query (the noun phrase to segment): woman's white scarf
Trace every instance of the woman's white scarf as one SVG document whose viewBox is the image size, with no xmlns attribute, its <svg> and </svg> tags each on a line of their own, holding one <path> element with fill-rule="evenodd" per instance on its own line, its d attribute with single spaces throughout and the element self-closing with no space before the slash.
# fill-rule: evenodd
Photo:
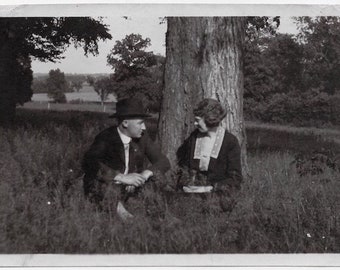
<svg viewBox="0 0 340 270">
<path fill-rule="evenodd" d="M 203 145 L 205 136 L 198 136 L 196 140 L 194 155 L 194 159 L 200 159 L 200 162 L 199 167 L 201 171 L 207 171 L 209 166 L 210 160 L 211 157 L 216 159 L 218 156 L 223 142 L 225 131 L 226 130 L 222 127 L 218 127 L 217 132 L 216 130 L 216 135 L 211 152 L 209 156 L 204 156 L 204 154 L 202 150 L 204 146 Z"/>
</svg>

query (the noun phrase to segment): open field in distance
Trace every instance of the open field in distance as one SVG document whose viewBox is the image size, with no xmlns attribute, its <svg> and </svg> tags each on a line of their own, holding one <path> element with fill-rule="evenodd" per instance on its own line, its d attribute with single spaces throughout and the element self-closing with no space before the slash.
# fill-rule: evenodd
<svg viewBox="0 0 340 270">
<path fill-rule="evenodd" d="M 115 109 L 115 103 L 105 103 L 103 107 L 100 103 L 82 103 L 78 104 L 66 103 L 50 103 L 44 101 L 44 102 L 26 102 L 22 108 L 29 109 L 47 110 L 58 111 L 86 111 L 99 112 L 114 113 Z"/>
</svg>

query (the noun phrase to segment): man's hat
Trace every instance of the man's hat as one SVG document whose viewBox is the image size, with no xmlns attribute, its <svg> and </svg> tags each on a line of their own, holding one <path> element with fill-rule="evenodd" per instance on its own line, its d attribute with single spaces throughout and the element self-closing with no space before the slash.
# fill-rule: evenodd
<svg viewBox="0 0 340 270">
<path fill-rule="evenodd" d="M 151 115 L 147 114 L 142 102 L 137 99 L 131 98 L 129 99 L 125 99 L 119 100 L 116 104 L 116 113 L 113 114 L 108 117 L 112 118 L 133 118 L 137 117 L 144 118 L 151 117 Z"/>
</svg>

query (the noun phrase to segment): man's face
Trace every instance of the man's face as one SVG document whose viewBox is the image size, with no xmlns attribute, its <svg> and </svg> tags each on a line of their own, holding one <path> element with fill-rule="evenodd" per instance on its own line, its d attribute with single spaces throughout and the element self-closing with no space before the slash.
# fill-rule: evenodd
<svg viewBox="0 0 340 270">
<path fill-rule="evenodd" d="M 207 133 L 208 131 L 208 127 L 207 127 L 205 122 L 203 118 L 196 116 L 195 115 L 195 119 L 194 124 L 197 129 L 202 133 Z"/>
<path fill-rule="evenodd" d="M 128 120 L 124 120 L 123 126 L 125 127 L 126 135 L 132 138 L 138 138 L 142 137 L 143 133 L 146 129 L 144 119 L 126 119 Z"/>
</svg>

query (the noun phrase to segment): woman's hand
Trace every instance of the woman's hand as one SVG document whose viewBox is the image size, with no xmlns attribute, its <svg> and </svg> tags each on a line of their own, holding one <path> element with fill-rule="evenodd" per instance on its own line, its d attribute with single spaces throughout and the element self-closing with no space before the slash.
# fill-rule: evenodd
<svg viewBox="0 0 340 270">
<path fill-rule="evenodd" d="M 136 189 L 135 186 L 129 186 L 131 185 L 127 186 L 126 186 L 125 190 L 129 193 L 133 193 L 135 190 Z"/>
</svg>

